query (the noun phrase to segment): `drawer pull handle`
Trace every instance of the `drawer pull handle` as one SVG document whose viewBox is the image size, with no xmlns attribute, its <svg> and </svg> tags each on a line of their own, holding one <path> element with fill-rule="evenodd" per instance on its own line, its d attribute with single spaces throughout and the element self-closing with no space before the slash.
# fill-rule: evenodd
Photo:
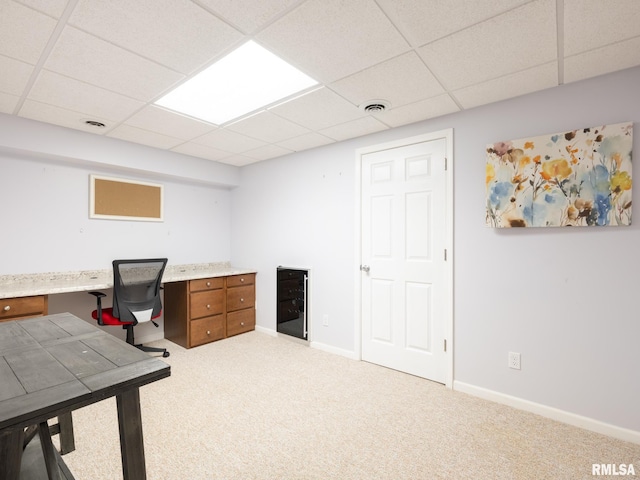
<svg viewBox="0 0 640 480">
<path fill-rule="evenodd" d="M 211 286 L 211 282 L 206 282 L 206 286 L 209 287 Z"/>
<path fill-rule="evenodd" d="M 243 283 L 245 279 L 244 278 L 243 276 L 240 280 L 241 283 Z"/>
<path fill-rule="evenodd" d="M 206 331 L 208 332 L 206 332 L 208 336 L 209 336 L 211 332 L 208 330 Z"/>
<path fill-rule="evenodd" d="M 3 310 L 6 311 L 10 311 L 11 307 L 10 305 L 6 305 Z"/>
<path fill-rule="evenodd" d="M 210 309 L 211 307 L 208 303 L 206 306 L 207 309 Z"/>
<path fill-rule="evenodd" d="M 244 302 L 244 298 L 240 298 L 240 301 L 241 303 Z"/>
<path fill-rule="evenodd" d="M 240 325 L 243 326 L 244 326 L 244 322 L 241 322 Z"/>
</svg>

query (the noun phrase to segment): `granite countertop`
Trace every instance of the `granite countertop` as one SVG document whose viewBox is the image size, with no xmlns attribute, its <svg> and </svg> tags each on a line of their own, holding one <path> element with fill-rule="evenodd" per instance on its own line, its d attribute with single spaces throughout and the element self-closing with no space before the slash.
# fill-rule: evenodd
<svg viewBox="0 0 640 480">
<path fill-rule="evenodd" d="M 97 290 L 112 288 L 113 284 L 113 276 L 112 269 L 92 270 L 69 272 L 56 272 L 29 274 L 0 275 L 0 299 L 6 298 Z M 234 268 L 227 262 L 178 265 L 167 265 L 163 275 L 163 283 L 205 278 L 256 273 L 256 270 Z"/>
</svg>

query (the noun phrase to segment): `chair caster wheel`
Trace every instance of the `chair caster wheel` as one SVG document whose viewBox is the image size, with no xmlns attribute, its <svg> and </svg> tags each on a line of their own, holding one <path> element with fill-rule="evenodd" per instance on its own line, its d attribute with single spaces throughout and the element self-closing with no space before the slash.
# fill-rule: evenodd
<svg viewBox="0 0 640 480">
<path fill-rule="evenodd" d="M 168 357 L 170 356 L 170 352 L 166 351 L 165 351 L 162 356 L 164 358 Z"/>
</svg>

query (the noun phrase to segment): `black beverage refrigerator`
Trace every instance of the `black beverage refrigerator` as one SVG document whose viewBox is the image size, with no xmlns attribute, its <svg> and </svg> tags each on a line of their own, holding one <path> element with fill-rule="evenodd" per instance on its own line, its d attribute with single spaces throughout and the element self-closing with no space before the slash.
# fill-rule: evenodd
<svg viewBox="0 0 640 480">
<path fill-rule="evenodd" d="M 305 340 L 308 340 L 308 288 L 309 270 L 290 268 L 280 266 L 277 269 L 277 332 L 285 334 Z"/>
</svg>

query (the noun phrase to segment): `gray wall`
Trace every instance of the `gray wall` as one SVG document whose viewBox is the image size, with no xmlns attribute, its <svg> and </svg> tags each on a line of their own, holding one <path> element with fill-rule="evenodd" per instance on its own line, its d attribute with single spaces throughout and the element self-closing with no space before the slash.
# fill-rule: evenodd
<svg viewBox="0 0 640 480">
<path fill-rule="evenodd" d="M 355 334 L 354 311 L 356 206 L 355 149 L 370 145 L 449 128 L 454 128 L 454 171 L 455 195 L 454 342 L 455 382 L 537 403 L 639 432 L 640 364 L 640 305 L 636 279 L 640 258 L 638 222 L 627 228 L 522 229 L 498 230 L 485 227 L 485 148 L 488 143 L 624 121 L 640 122 L 640 68 L 636 68 L 415 124 L 249 166 L 242 168 L 240 186 L 232 192 L 232 262 L 258 268 L 258 326 L 275 330 L 275 268 L 278 264 L 312 266 L 312 294 L 313 342 L 347 352 L 354 350 Z M 506 368 L 509 350 L 522 353 L 522 371 Z M 329 314 L 329 327 L 322 326 L 322 315 Z M 633 157 L 639 158 L 636 140 Z"/>
</svg>

